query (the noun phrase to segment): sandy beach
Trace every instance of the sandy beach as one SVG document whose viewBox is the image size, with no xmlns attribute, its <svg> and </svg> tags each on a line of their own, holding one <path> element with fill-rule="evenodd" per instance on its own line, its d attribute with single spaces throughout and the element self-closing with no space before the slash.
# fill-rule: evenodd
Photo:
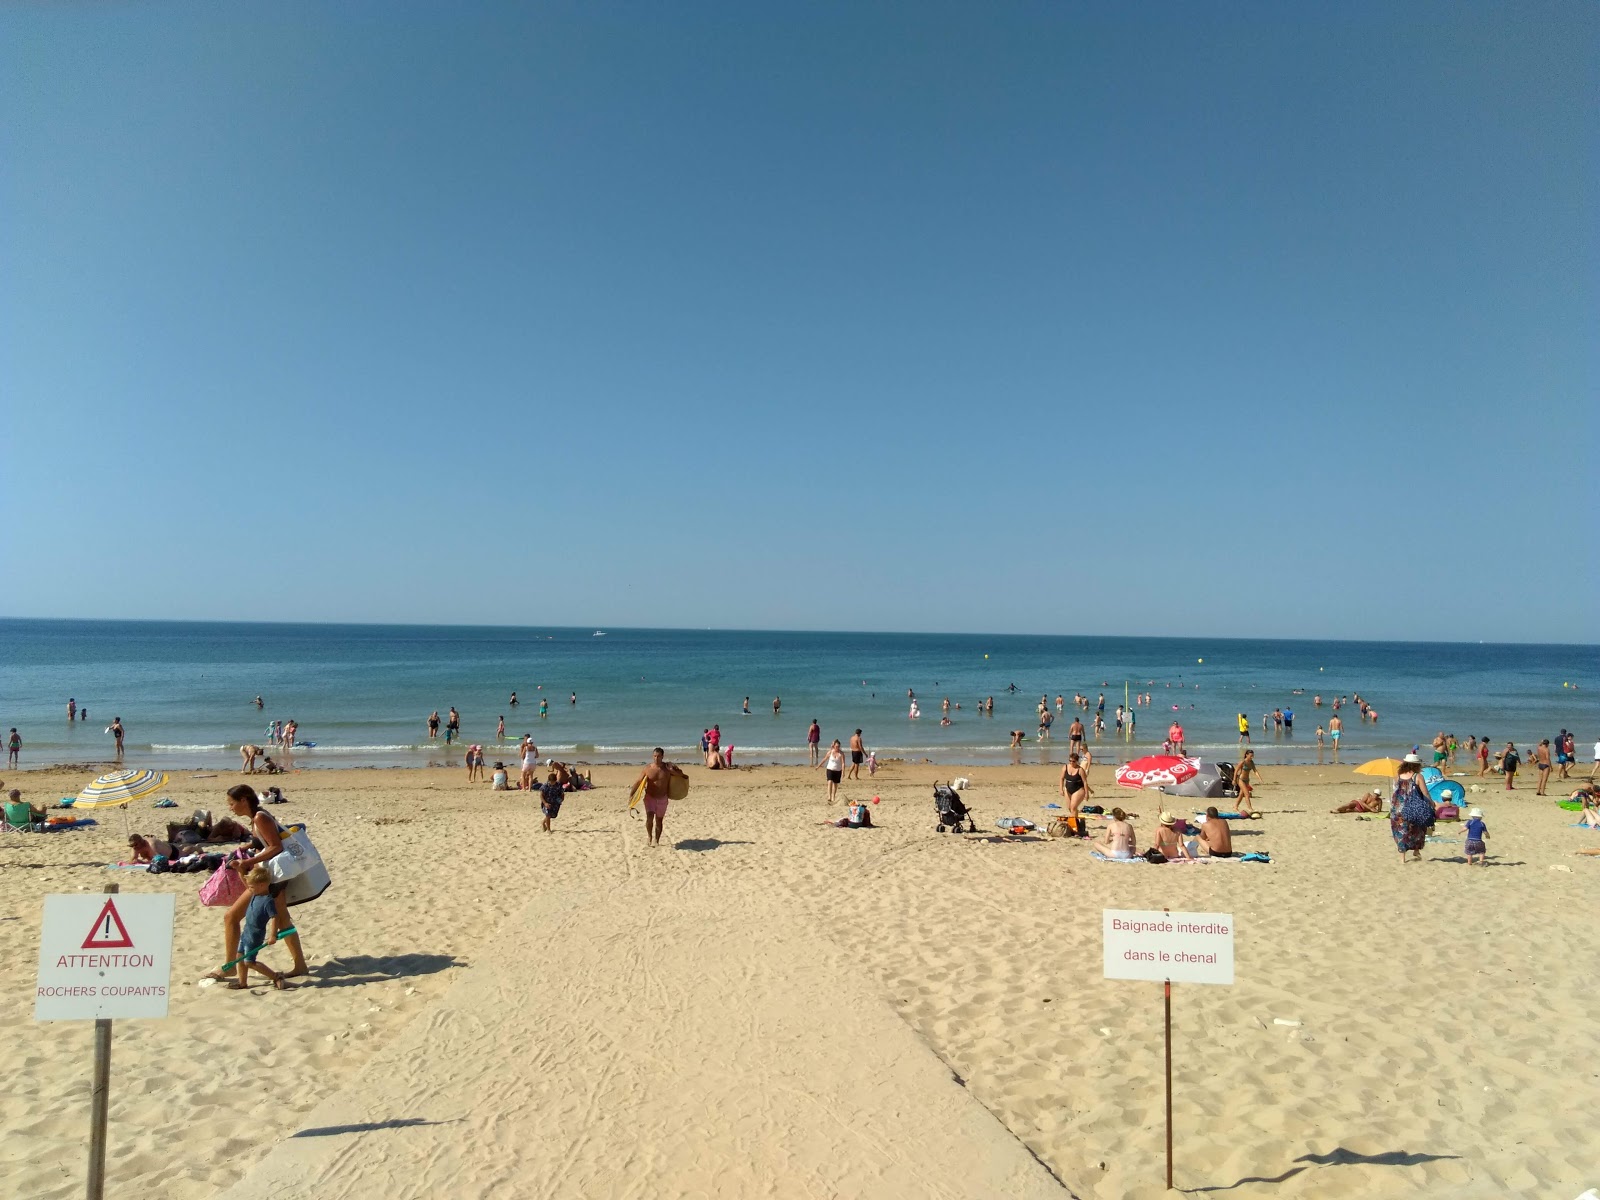
<svg viewBox="0 0 1600 1200">
<path fill-rule="evenodd" d="M 295 912 L 314 974 L 295 991 L 234 993 L 196 983 L 219 960 L 221 916 L 194 899 L 203 877 L 105 869 L 123 854 L 123 814 L 102 811 L 93 830 L 0 838 L 1 1016 L 12 1031 L 0 1104 L 0 1193 L 37 1198 L 82 1194 L 93 1026 L 31 1019 L 41 895 L 120 888 L 179 896 L 170 1018 L 117 1024 L 107 1192 L 203 1197 L 607 1196 L 1157 1196 L 1163 1185 L 1161 985 L 1103 980 L 1100 924 L 1103 907 L 1219 911 L 1236 915 L 1236 985 L 1174 989 L 1176 1185 L 1238 1197 L 1571 1196 L 1600 1183 L 1592 1124 L 1600 1094 L 1600 1038 L 1588 1013 L 1600 957 L 1589 931 L 1600 894 L 1600 861 L 1571 853 L 1600 839 L 1528 788 L 1470 793 L 1490 822 L 1490 867 L 1465 866 L 1459 826 L 1441 825 L 1421 864 L 1401 865 L 1385 821 L 1328 813 L 1365 786 L 1347 767 L 1272 768 L 1257 796 L 1264 820 L 1235 824 L 1237 849 L 1271 851 L 1271 865 L 1132 866 L 1094 862 L 1079 843 L 998 836 L 995 816 L 1039 813 L 1055 796 L 1056 769 L 891 765 L 842 793 L 880 797 L 875 831 L 828 828 L 820 773 L 788 767 L 692 774 L 692 793 L 670 807 L 664 847 L 652 851 L 624 804 L 634 768 L 600 767 L 596 790 L 571 796 L 548 837 L 531 800 L 465 783 L 462 770 L 325 770 L 286 776 L 279 820 L 307 821 L 335 879 L 323 898 Z M 199 806 L 222 812 L 224 790 L 242 775 L 171 779 L 176 815 L 134 802 L 132 828 L 150 833 Z M 983 837 L 935 834 L 930 784 L 964 774 Z M 49 770 L 11 776 L 37 804 L 77 791 L 90 772 Z M 1133 810 L 1145 846 L 1161 800 L 1114 787 L 1101 769 L 1095 800 Z"/>
</svg>

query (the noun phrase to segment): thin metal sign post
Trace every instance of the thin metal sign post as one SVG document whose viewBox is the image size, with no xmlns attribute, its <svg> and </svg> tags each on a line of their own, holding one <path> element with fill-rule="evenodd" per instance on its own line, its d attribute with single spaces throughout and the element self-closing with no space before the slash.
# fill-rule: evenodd
<svg viewBox="0 0 1600 1200">
<path fill-rule="evenodd" d="M 103 1200 L 105 1162 L 106 1156 L 112 1036 L 112 1019 L 99 1017 L 95 1022 L 94 1058 L 91 1098 L 91 1123 L 87 1191 L 87 1200 Z M 119 885 L 112 883 L 103 888 L 105 893 L 112 894 L 119 892 Z"/>
<path fill-rule="evenodd" d="M 1106 979 L 1148 980 L 1163 983 L 1164 1022 L 1166 1189 L 1174 1189 L 1173 1059 L 1172 1044 L 1172 982 L 1230 985 L 1234 982 L 1233 959 L 1234 920 L 1230 913 L 1174 913 L 1169 910 L 1104 910 L 1103 914 L 1103 972 Z"/>
<path fill-rule="evenodd" d="M 1166 996 L 1166 1190 L 1173 1190 L 1173 981 L 1169 979 L 1161 984 Z"/>
</svg>

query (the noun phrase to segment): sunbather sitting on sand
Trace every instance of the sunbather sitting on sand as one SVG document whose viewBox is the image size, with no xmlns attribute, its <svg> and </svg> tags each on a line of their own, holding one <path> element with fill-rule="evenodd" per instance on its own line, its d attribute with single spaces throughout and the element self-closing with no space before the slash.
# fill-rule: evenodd
<svg viewBox="0 0 1600 1200">
<path fill-rule="evenodd" d="M 1330 811 L 1336 814 L 1363 813 L 1379 813 L 1382 808 L 1382 794 L 1380 789 L 1375 788 L 1360 797 Z"/>
<path fill-rule="evenodd" d="M 1136 857 L 1136 834 L 1124 810 L 1119 807 L 1112 810 L 1102 839 L 1091 841 L 1090 849 L 1112 859 L 1131 859 Z"/>
<path fill-rule="evenodd" d="M 1198 845 L 1202 857 L 1232 857 L 1231 830 L 1226 821 L 1219 816 L 1218 808 L 1211 806 L 1206 809 L 1205 819 L 1199 823 Z"/>
<path fill-rule="evenodd" d="M 1159 817 L 1153 840 L 1153 846 L 1168 859 L 1187 859 L 1193 857 L 1184 841 L 1176 829 L 1176 818 L 1171 813 L 1162 813 Z"/>
</svg>

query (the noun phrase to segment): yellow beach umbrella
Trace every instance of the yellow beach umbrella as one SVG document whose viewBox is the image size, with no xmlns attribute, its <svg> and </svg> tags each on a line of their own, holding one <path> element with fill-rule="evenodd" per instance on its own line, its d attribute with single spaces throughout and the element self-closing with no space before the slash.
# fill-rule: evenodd
<svg viewBox="0 0 1600 1200">
<path fill-rule="evenodd" d="M 1390 758 L 1379 758 L 1362 764 L 1354 769 L 1354 773 L 1372 776 L 1391 778 L 1397 778 L 1402 764 L 1401 760 Z"/>
<path fill-rule="evenodd" d="M 85 809 L 121 806 L 165 787 L 169 779 L 168 774 L 149 770 L 125 770 L 98 777 L 80 792 L 73 805 L 74 809 Z"/>
</svg>

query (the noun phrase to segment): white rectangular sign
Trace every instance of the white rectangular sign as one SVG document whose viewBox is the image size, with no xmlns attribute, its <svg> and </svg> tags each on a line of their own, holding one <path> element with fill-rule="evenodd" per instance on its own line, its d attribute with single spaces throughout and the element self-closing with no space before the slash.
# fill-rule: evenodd
<svg viewBox="0 0 1600 1200">
<path fill-rule="evenodd" d="M 34 1019 L 162 1018 L 167 1016 L 175 903 L 173 895 L 94 894 L 45 895 Z"/>
<path fill-rule="evenodd" d="M 1136 910 L 1104 910 L 1104 974 L 1106 978 L 1230 985 L 1234 982 L 1233 936 L 1234 924 L 1232 914 L 1210 913 L 1184 913 Z"/>
</svg>

